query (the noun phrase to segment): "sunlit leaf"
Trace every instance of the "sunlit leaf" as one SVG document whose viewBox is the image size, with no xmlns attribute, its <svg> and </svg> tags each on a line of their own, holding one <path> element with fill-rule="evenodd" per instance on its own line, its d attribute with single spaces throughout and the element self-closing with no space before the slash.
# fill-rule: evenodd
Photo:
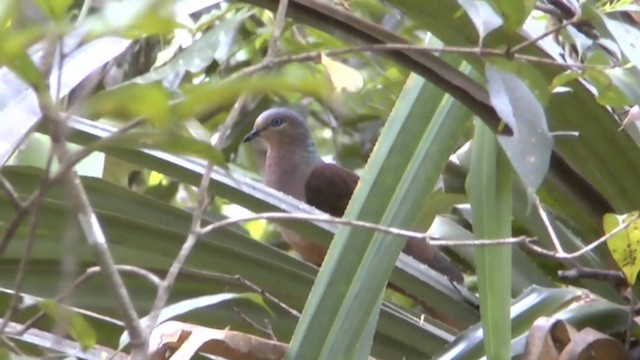
<svg viewBox="0 0 640 360">
<path fill-rule="evenodd" d="M 359 91 L 364 86 L 364 79 L 361 73 L 355 69 L 338 61 L 332 59 L 322 53 L 321 58 L 321 63 L 326 69 L 336 91 L 340 92 L 344 90 L 352 92 Z"/>
<path fill-rule="evenodd" d="M 603 218 L 603 226 L 605 233 L 609 233 L 622 224 L 626 224 L 633 220 L 633 222 L 624 229 L 611 236 L 607 243 L 609 249 L 615 261 L 624 273 L 627 280 L 630 284 L 634 284 L 636 280 L 638 272 L 640 271 L 640 220 L 636 218 L 640 212 L 635 211 L 630 213 L 622 215 L 610 214 L 605 214 Z"/>
</svg>

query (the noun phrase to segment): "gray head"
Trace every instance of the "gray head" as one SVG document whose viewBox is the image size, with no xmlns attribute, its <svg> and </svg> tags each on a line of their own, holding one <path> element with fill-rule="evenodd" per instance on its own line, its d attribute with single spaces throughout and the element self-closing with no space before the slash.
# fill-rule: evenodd
<svg viewBox="0 0 640 360">
<path fill-rule="evenodd" d="M 264 139 L 271 150 L 282 146 L 292 147 L 291 146 L 316 150 L 308 127 L 304 118 L 294 111 L 284 108 L 272 108 L 259 115 L 254 124 L 253 131 L 244 138 L 244 142 L 248 142 L 258 137 Z"/>
</svg>

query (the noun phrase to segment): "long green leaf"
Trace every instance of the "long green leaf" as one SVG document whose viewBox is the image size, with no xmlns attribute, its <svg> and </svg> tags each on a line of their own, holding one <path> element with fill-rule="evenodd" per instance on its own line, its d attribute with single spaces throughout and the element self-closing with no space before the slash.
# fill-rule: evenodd
<svg viewBox="0 0 640 360">
<path fill-rule="evenodd" d="M 506 238 L 511 236 L 511 219 L 512 199 L 511 168 L 508 160 L 499 148 L 495 135 L 483 124 L 477 123 L 474 137 L 472 161 L 469 177 L 467 179 L 467 190 L 472 208 L 473 228 L 476 239 Z M 511 280 L 511 245 L 476 248 L 476 268 L 480 300 L 480 309 L 485 337 L 486 356 L 491 359 L 510 359 L 511 322 L 509 309 L 511 301 Z"/>
</svg>

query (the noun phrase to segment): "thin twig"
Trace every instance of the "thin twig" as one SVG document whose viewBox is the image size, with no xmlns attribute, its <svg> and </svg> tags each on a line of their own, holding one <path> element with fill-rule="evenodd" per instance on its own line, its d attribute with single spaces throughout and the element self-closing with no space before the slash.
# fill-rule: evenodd
<svg viewBox="0 0 640 360">
<path fill-rule="evenodd" d="M 96 215 L 91 206 L 86 192 L 76 171 L 71 169 L 63 178 L 69 192 L 71 203 L 83 231 L 110 288 L 121 313 L 128 332 L 131 336 L 132 352 L 132 359 L 146 358 L 146 337 L 128 292 L 121 277 L 116 269 L 114 261 L 108 248 L 107 240 Z M 50 87 L 46 85 L 42 88 L 35 89 L 43 121 L 48 126 L 53 150 L 60 162 L 64 163 L 70 154 L 65 137 L 66 122 L 56 107 L 50 94 Z M 55 45 L 54 41 L 50 42 Z"/>
<path fill-rule="evenodd" d="M 22 205 L 14 216 L 11 222 L 8 226 L 0 242 L 0 257 L 2 257 L 8 246 L 9 242 L 13 237 L 24 219 L 28 215 L 36 200 L 52 186 L 62 180 L 71 169 L 81 161 L 92 153 L 96 147 L 106 142 L 110 142 L 115 138 L 132 130 L 144 123 L 144 119 L 134 119 L 118 129 L 107 137 L 101 139 L 97 141 L 91 146 L 85 147 L 70 154 L 64 162 L 60 166 L 57 172 L 50 178 L 48 182 L 35 191 Z"/>
<path fill-rule="evenodd" d="M 150 333 L 156 325 L 161 310 L 165 305 L 168 299 L 176 279 L 183 265 L 196 243 L 200 235 L 196 230 L 200 225 L 207 200 L 207 191 L 212 169 L 213 168 L 210 162 L 207 162 L 200 186 L 199 185 L 197 205 L 193 215 L 189 233 L 184 243 L 168 271 L 166 276 L 159 287 L 158 292 L 148 317 L 147 333 Z"/>
<path fill-rule="evenodd" d="M 22 350 L 6 336 L 2 335 L 0 335 L 0 343 L 10 349 L 15 355 L 24 356 L 24 354 Z M 8 357 L 11 358 L 13 357 Z"/>
<path fill-rule="evenodd" d="M 159 288 L 158 293 L 148 317 L 148 326 L 147 331 L 150 333 L 155 326 L 161 310 L 165 305 L 175 281 L 184 263 L 196 244 L 198 239 L 201 235 L 199 230 L 201 226 L 202 218 L 205 208 L 209 202 L 207 194 L 213 165 L 207 161 L 202 177 L 198 192 L 197 206 L 193 214 L 189 233 L 185 241 L 178 254 L 174 260 L 162 284 Z M 216 149 L 222 147 L 229 131 L 238 118 L 243 106 L 249 99 L 249 93 L 242 93 L 232 108 L 226 120 L 219 129 L 218 134 L 218 138 L 215 145 Z M 280 36 L 284 25 L 285 14 L 287 5 L 287 0 L 279 0 L 281 1 L 276 14 L 273 33 L 265 61 L 276 55 Z"/>
<path fill-rule="evenodd" d="M 54 300 L 57 302 L 63 302 L 68 300 L 83 285 L 91 278 L 101 273 L 100 267 L 92 267 L 85 270 L 85 272 L 80 276 L 57 296 Z M 129 273 L 145 279 L 157 287 L 160 285 L 161 281 L 156 275 L 149 271 L 135 266 L 123 265 L 116 265 L 117 270 L 122 273 Z M 41 311 L 25 323 L 15 335 L 20 336 L 24 334 L 46 315 L 44 311 Z"/>
<path fill-rule="evenodd" d="M 302 315 L 299 312 L 285 304 L 284 303 L 256 285 L 245 279 L 239 275 L 231 276 L 229 278 L 239 281 L 246 286 L 260 293 L 262 296 L 275 303 L 283 309 L 290 313 L 292 315 L 298 318 Z"/>
<path fill-rule="evenodd" d="M 308 221 L 330 223 L 362 228 L 397 236 L 402 237 L 409 237 L 426 240 L 430 245 L 451 247 L 460 246 L 493 246 L 498 245 L 527 243 L 535 240 L 535 238 L 522 236 L 513 238 L 509 238 L 490 240 L 439 240 L 429 236 L 425 233 L 416 232 L 392 227 L 388 227 L 367 222 L 334 217 L 327 215 L 314 215 L 298 213 L 284 213 L 272 212 L 233 218 L 222 220 L 204 227 L 200 231 L 200 235 L 204 235 L 221 228 L 235 224 L 257 220 L 276 220 L 299 221 Z"/>
<path fill-rule="evenodd" d="M 34 202 L 33 213 L 29 225 L 29 230 L 20 261 L 14 287 L 14 292 L 7 310 L 0 324 L 0 333 L 3 333 L 6 327 L 9 323 L 13 315 L 18 308 L 20 301 L 22 289 L 26 275 L 28 265 L 31 258 L 36 231 L 40 217 L 40 207 L 42 203 L 43 193 L 39 193 L 42 195 L 36 198 Z M 40 182 L 40 187 L 45 187 L 48 181 L 53 158 L 53 154 L 50 150 L 48 154 L 46 163 L 45 172 Z"/>
<path fill-rule="evenodd" d="M 0 185 L 6 194 L 13 206 L 17 209 L 21 209 L 23 206 L 22 202 L 20 200 L 18 195 L 11 184 L 5 177 L 0 174 Z"/>
<path fill-rule="evenodd" d="M 272 328 L 267 321 L 267 327 L 262 326 L 258 324 L 251 319 L 236 307 L 232 305 L 232 308 L 236 314 L 242 318 L 243 320 L 256 329 L 268 335 L 271 339 L 272 340 L 277 341 L 277 339 L 274 334 Z"/>
<path fill-rule="evenodd" d="M 320 62 L 321 56 L 340 56 L 354 53 L 371 52 L 389 52 L 400 51 L 461 54 L 467 54 L 480 56 L 503 57 L 507 57 L 503 49 L 496 49 L 472 47 L 453 47 L 449 46 L 439 47 L 400 43 L 392 43 L 388 44 L 376 44 L 355 46 L 342 49 L 337 49 L 307 52 L 298 54 L 278 57 L 250 66 L 244 68 L 229 76 L 225 81 L 231 81 L 243 77 L 251 75 L 264 70 L 282 66 L 292 63 L 301 62 Z M 602 70 L 611 69 L 613 66 L 608 66 L 593 64 L 570 64 L 550 59 L 522 54 L 513 54 L 512 58 L 531 63 L 537 63 L 557 66 L 567 69 L 583 70 L 584 69 L 597 69 Z"/>
<path fill-rule="evenodd" d="M 290 314 L 295 317 L 300 317 L 300 313 L 294 309 L 290 307 L 257 285 L 253 283 L 239 275 L 229 275 L 221 273 L 214 273 L 206 271 L 197 270 L 193 269 L 189 269 L 186 273 L 201 275 L 199 276 L 213 277 L 219 280 L 232 281 L 237 282 L 247 287 L 252 290 L 258 292 L 262 296 L 270 301 L 274 303 Z"/>
<path fill-rule="evenodd" d="M 538 211 L 540 218 L 541 218 L 546 229 L 558 254 L 565 254 L 562 248 L 559 240 L 554 229 L 551 224 L 549 218 L 540 201 L 539 197 L 534 195 L 534 203 Z"/>
<path fill-rule="evenodd" d="M 537 42 L 548 36 L 556 33 L 565 28 L 578 22 L 580 18 L 576 16 L 573 19 L 563 22 L 539 35 L 531 39 L 526 40 L 515 46 L 509 49 L 507 56 L 511 56 L 515 54 L 524 48 Z"/>
<path fill-rule="evenodd" d="M 525 246 L 531 251 L 538 254 L 552 258 L 557 259 L 569 259 L 578 257 L 588 252 L 607 242 L 606 241 L 619 232 L 627 228 L 633 222 L 640 217 L 640 213 L 631 217 L 629 221 L 621 224 L 614 229 L 610 232 L 592 243 L 579 250 L 572 253 L 566 253 L 564 252 L 561 254 L 551 251 L 545 249 L 528 242 L 525 243 Z"/>
</svg>

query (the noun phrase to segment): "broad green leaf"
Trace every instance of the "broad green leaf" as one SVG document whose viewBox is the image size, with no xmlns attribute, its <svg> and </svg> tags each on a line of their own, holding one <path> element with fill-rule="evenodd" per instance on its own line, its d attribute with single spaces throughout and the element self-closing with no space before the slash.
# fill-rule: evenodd
<svg viewBox="0 0 640 360">
<path fill-rule="evenodd" d="M 581 74 L 576 71 L 568 70 L 556 76 L 553 80 L 549 86 L 549 90 L 552 91 L 557 88 L 564 85 L 569 82 L 577 79 L 580 78 Z"/>
<path fill-rule="evenodd" d="M 592 85 L 593 84 L 597 91 L 597 99 L 599 103 L 607 106 L 620 107 L 633 104 L 632 103 L 629 98 L 617 87 L 609 76 L 602 70 L 590 69 L 585 71 L 585 75 Z"/>
<path fill-rule="evenodd" d="M 190 136 L 181 135 L 176 133 L 170 129 L 164 130 L 135 130 L 109 139 L 90 146 L 93 150 L 102 151 L 108 148 L 134 148 L 160 150 L 170 153 L 195 157 L 210 161 L 214 164 L 222 167 L 226 167 L 226 163 L 221 152 L 213 147 L 210 143 L 197 140 Z"/>
<path fill-rule="evenodd" d="M 487 2 L 471 0 L 458 0 L 458 2 L 464 9 L 476 28 L 480 39 L 480 44 L 482 43 L 482 39 L 489 33 L 500 26 L 503 22 L 501 18 L 495 12 Z"/>
<path fill-rule="evenodd" d="M 39 304 L 40 308 L 50 316 L 54 318 L 58 324 L 63 324 L 66 329 L 73 338 L 78 342 L 84 350 L 92 348 L 96 343 L 97 337 L 95 332 L 91 325 L 79 314 L 68 309 L 51 300 L 46 300 Z"/>
<path fill-rule="evenodd" d="M 606 214 L 603 218 L 603 226 L 605 233 L 609 234 L 616 228 L 622 224 L 626 224 L 633 220 L 634 221 L 624 229 L 611 236 L 607 243 L 609 249 L 614 259 L 625 275 L 627 281 L 631 284 L 635 284 L 638 272 L 640 271 L 640 219 L 632 220 L 637 217 L 640 212 L 636 211 L 624 215 Z"/>
<path fill-rule="evenodd" d="M 536 2 L 535 0 L 492 0 L 488 1 L 504 21 L 504 26 L 508 32 L 515 32 L 521 28 Z"/>
<path fill-rule="evenodd" d="M 514 131 L 514 135 L 510 137 L 506 136 L 499 136 L 498 139 L 510 161 L 523 183 L 531 190 L 536 190 L 541 184 L 547 173 L 553 145 L 553 140 L 547 126 L 544 110 L 533 94 L 528 88 L 517 76 L 499 69 L 487 63 L 486 74 L 491 102 L 500 116 Z"/>
<path fill-rule="evenodd" d="M 165 127 L 169 120 L 170 115 L 169 106 L 170 97 L 168 91 L 164 89 L 160 83 L 139 84 L 133 83 L 128 85 L 104 91 L 99 93 L 88 100 L 84 106 L 86 112 L 89 117 L 94 118 L 109 117 L 119 119 L 128 120 L 136 118 L 144 118 L 153 124 L 158 127 Z"/>
<path fill-rule="evenodd" d="M 473 141 L 472 163 L 466 185 L 472 211 L 473 235 L 478 239 L 495 239 L 511 237 L 512 199 L 512 185 L 511 166 L 498 144 L 493 133 L 483 123 L 477 123 Z M 480 310 L 484 335 L 484 341 L 487 357 L 493 359 L 510 359 L 511 328 L 510 309 L 511 299 L 511 282 L 512 250 L 510 244 L 492 247 L 476 247 L 476 270 L 480 300 Z"/>
</svg>

